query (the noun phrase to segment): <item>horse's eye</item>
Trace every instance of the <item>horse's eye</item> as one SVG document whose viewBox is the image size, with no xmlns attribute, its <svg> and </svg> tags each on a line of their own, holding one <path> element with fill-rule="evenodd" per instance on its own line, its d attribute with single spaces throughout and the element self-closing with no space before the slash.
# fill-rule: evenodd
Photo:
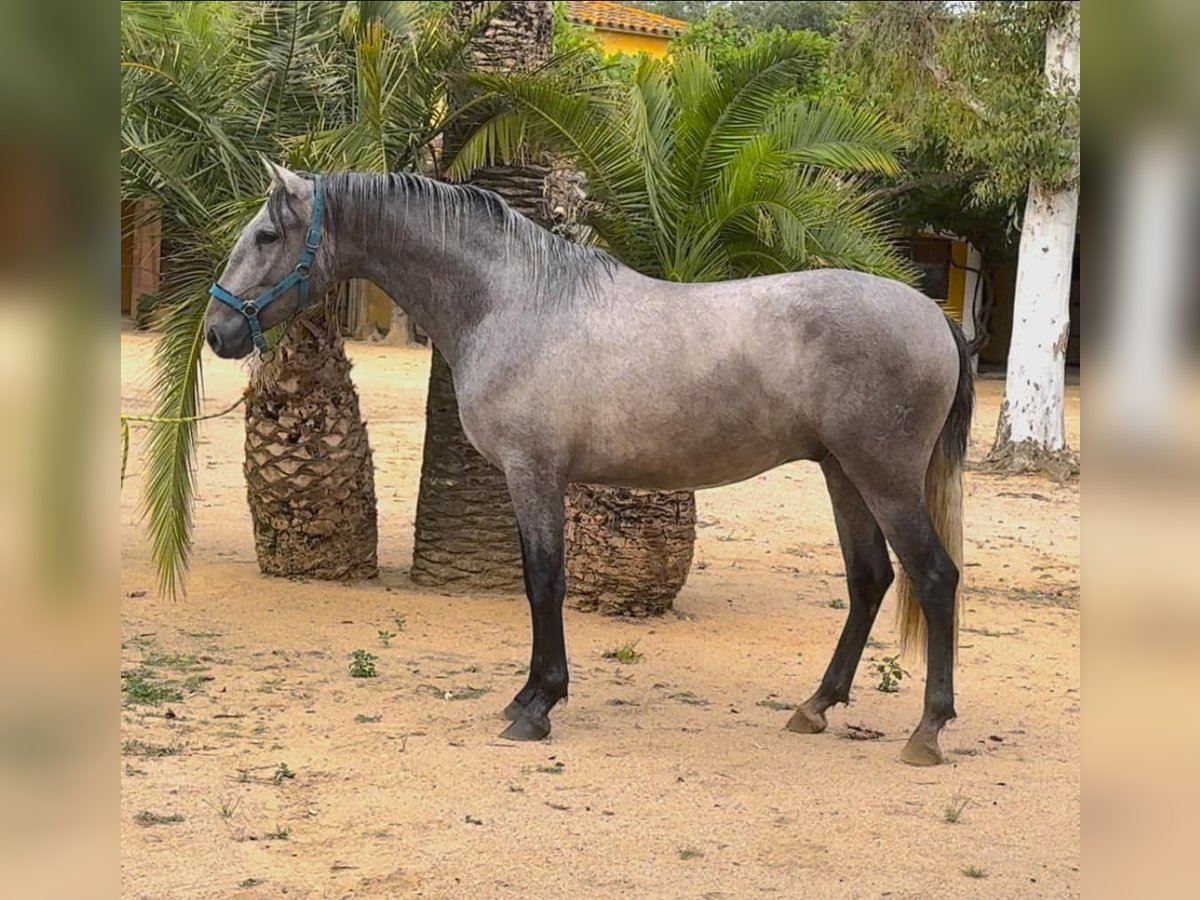
<svg viewBox="0 0 1200 900">
<path fill-rule="evenodd" d="M 279 239 L 279 235 L 277 233 L 269 231 L 259 231 L 255 238 L 257 245 L 261 246 L 273 243 Z"/>
</svg>

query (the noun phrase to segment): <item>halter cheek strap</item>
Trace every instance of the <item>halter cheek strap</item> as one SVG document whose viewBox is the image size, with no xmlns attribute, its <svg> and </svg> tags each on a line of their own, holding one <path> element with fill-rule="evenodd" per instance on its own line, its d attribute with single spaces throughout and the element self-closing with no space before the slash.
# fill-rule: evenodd
<svg viewBox="0 0 1200 900">
<path fill-rule="evenodd" d="M 271 349 L 262 328 L 258 315 L 269 305 L 293 287 L 298 287 L 299 297 L 296 309 L 297 313 L 308 306 L 310 299 L 310 273 L 321 238 L 324 206 L 324 193 L 322 176 L 318 175 L 313 178 L 314 188 L 313 206 L 303 252 L 295 269 L 269 289 L 250 301 L 228 291 L 215 283 L 208 292 L 212 297 L 236 310 L 245 317 L 255 345 L 261 352 Z"/>
</svg>

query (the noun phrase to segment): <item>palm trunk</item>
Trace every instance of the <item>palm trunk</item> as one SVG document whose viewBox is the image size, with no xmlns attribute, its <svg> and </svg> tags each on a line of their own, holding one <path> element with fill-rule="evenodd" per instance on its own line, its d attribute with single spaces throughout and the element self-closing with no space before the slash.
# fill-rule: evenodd
<svg viewBox="0 0 1200 900">
<path fill-rule="evenodd" d="M 368 578 L 377 575 L 377 530 L 372 458 L 356 390 L 349 376 L 350 368 L 333 314 L 319 310 L 297 321 L 276 348 L 277 361 L 267 365 L 254 381 L 246 402 L 246 457 L 244 467 L 259 568 L 264 574 L 336 580 Z"/>
<path fill-rule="evenodd" d="M 695 497 L 692 492 L 651 492 L 592 485 L 573 485 L 568 496 L 566 527 L 568 579 L 573 606 L 612 615 L 640 617 L 662 613 L 670 609 L 689 572 L 693 554 L 696 517 Z"/>
<path fill-rule="evenodd" d="M 1069 300 L 1078 200 L 1077 178 L 1069 187 L 1054 187 L 1035 181 L 1030 185 L 1022 228 L 1014 303 L 1012 344 L 1009 353 L 1004 403 L 999 418 L 995 443 L 987 460 L 992 466 L 1015 470 L 1047 468 L 1060 469 L 1067 453 L 1064 416 L 1064 370 L 1069 331 Z M 1052 25 L 1047 31 L 1045 72 L 1051 91 L 1060 92 L 1077 86 L 1079 73 L 1080 24 L 1077 7 L 1064 22 Z"/>
<path fill-rule="evenodd" d="M 481 456 L 468 441 L 461 426 L 450 368 L 435 347 L 432 356 L 426 415 L 426 431 L 415 526 L 414 555 L 410 576 L 418 584 L 434 587 L 452 586 L 499 591 L 520 591 L 522 584 L 521 556 L 516 522 L 503 473 Z"/>
</svg>

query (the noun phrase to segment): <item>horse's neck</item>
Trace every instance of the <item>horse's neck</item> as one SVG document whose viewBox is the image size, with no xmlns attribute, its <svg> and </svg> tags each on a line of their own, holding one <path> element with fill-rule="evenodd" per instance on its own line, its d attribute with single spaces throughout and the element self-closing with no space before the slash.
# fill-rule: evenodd
<svg viewBox="0 0 1200 900">
<path fill-rule="evenodd" d="M 509 285 L 521 283 L 523 260 L 489 251 L 493 236 L 498 242 L 504 235 L 488 233 L 499 230 L 487 222 L 468 228 L 461 223 L 439 222 L 439 210 L 417 206 L 431 201 L 406 199 L 402 196 L 384 201 L 400 208 L 379 210 L 377 215 L 355 215 L 361 234 L 348 234 L 338 252 L 346 258 L 340 276 L 365 278 L 379 286 L 426 332 L 453 366 L 499 297 L 505 296 Z"/>
</svg>

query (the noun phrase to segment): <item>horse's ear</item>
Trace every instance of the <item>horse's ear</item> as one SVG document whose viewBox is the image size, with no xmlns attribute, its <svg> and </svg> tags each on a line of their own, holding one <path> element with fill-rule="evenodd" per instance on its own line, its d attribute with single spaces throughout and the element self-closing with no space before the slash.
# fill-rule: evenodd
<svg viewBox="0 0 1200 900">
<path fill-rule="evenodd" d="M 290 196 L 302 196 L 305 185 L 305 179 L 284 167 L 276 164 L 260 154 L 263 164 L 270 178 L 269 192 L 273 192 L 279 188 L 283 188 Z"/>
</svg>

